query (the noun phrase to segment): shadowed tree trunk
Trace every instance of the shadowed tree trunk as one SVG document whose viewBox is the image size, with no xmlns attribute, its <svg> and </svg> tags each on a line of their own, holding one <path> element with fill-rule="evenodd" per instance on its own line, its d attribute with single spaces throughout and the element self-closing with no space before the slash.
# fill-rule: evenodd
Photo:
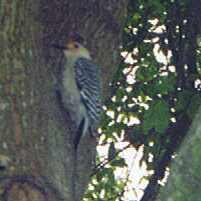
<svg viewBox="0 0 201 201">
<path fill-rule="evenodd" d="M 81 34 L 86 40 L 88 49 L 92 52 L 92 56 L 96 62 L 101 66 L 101 72 L 103 84 L 103 96 L 107 97 L 110 91 L 108 85 L 115 71 L 119 61 L 119 49 L 121 33 L 124 18 L 126 14 L 127 0 L 101 0 L 21 0 L 0 0 L 0 38 L 1 42 L 0 57 L 0 167 L 0 200 L 5 201 L 42 201 L 46 200 L 51 201 L 80 201 L 89 181 L 92 165 L 95 155 L 96 141 L 90 138 L 82 140 L 76 161 L 72 142 L 74 132 L 70 122 L 66 122 L 60 109 L 58 103 L 55 93 L 55 85 L 60 62 L 62 58 L 62 52 L 50 49 L 49 44 L 53 42 L 64 43 L 69 32 L 73 30 Z"/>
<path fill-rule="evenodd" d="M 186 137 L 178 153 L 178 156 L 174 160 L 172 166 L 170 170 L 170 176 L 168 182 L 166 186 L 162 188 L 157 200 L 158 201 L 196 201 L 200 200 L 201 194 L 201 182 L 200 184 L 201 178 L 201 151 L 200 147 L 201 143 L 201 106 L 200 108 Z"/>
</svg>

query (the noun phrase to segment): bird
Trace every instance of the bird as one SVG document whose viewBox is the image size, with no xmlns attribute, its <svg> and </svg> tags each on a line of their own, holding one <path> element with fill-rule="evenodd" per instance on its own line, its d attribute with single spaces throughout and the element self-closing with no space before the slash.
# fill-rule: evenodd
<svg viewBox="0 0 201 201">
<path fill-rule="evenodd" d="M 64 54 L 64 63 L 62 75 L 59 81 L 60 86 L 61 86 L 59 90 L 62 104 L 64 109 L 68 111 L 73 122 L 75 123 L 77 131 L 74 140 L 75 149 L 77 149 L 81 139 L 87 135 L 87 133 L 91 134 L 92 136 L 96 136 L 95 131 L 100 120 L 102 109 L 101 85 L 100 68 L 94 61 L 90 54 L 89 50 L 83 45 L 83 41 L 76 35 L 72 35 L 68 39 L 66 44 L 62 45 L 52 44 L 52 47 L 62 50 Z"/>
</svg>

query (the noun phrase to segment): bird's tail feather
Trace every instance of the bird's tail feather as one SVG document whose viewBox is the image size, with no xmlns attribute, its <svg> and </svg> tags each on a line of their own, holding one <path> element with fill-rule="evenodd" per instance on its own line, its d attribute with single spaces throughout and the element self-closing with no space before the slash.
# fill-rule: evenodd
<svg viewBox="0 0 201 201">
<path fill-rule="evenodd" d="M 87 118 L 83 118 L 77 130 L 76 135 L 74 139 L 74 142 L 75 150 L 77 150 L 79 144 L 82 137 L 84 137 L 87 132 L 87 131 L 89 127 L 89 122 Z"/>
</svg>

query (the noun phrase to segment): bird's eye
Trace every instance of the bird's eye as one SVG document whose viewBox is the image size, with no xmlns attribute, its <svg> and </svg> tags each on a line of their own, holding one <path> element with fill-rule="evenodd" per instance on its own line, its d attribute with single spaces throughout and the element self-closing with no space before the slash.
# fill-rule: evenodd
<svg viewBox="0 0 201 201">
<path fill-rule="evenodd" d="M 75 43 L 74 46 L 75 48 L 79 48 L 79 45 Z"/>
</svg>

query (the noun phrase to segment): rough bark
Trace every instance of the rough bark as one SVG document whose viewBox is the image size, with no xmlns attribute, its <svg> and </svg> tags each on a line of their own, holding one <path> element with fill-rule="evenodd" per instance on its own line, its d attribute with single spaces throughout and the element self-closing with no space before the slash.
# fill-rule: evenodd
<svg viewBox="0 0 201 201">
<path fill-rule="evenodd" d="M 156 200 L 159 201 L 192 201 L 192 200 L 196 201 L 200 200 L 201 194 L 201 182 L 200 184 L 201 178 L 201 151 L 200 147 L 201 143 L 201 106 L 200 108 L 186 137 L 178 153 L 178 156 L 175 158 L 170 171 L 170 176 L 167 185 L 161 189 L 161 192 Z"/>
<path fill-rule="evenodd" d="M 0 59 L 0 132 L 0 200 L 4 201 L 33 200 L 41 201 L 45 200 L 52 201 L 64 200 L 67 201 L 80 201 L 88 183 L 93 161 L 95 156 L 95 148 L 96 144 L 92 138 L 84 139 L 78 152 L 78 157 L 76 161 L 72 140 L 74 132 L 70 122 L 66 122 L 60 109 L 58 103 L 55 93 L 55 83 L 60 62 L 62 58 L 62 53 L 49 49 L 49 44 L 53 42 L 64 42 L 69 32 L 73 30 L 81 34 L 86 40 L 86 45 L 92 53 L 95 60 L 101 67 L 103 86 L 103 96 L 107 97 L 109 93 L 109 82 L 117 67 L 119 60 L 119 49 L 123 20 L 126 14 L 127 0 L 110 1 L 88 0 L 17 0 L 13 1 L 9 0 L 0 0 L 0 38 L 1 42 Z"/>
</svg>

